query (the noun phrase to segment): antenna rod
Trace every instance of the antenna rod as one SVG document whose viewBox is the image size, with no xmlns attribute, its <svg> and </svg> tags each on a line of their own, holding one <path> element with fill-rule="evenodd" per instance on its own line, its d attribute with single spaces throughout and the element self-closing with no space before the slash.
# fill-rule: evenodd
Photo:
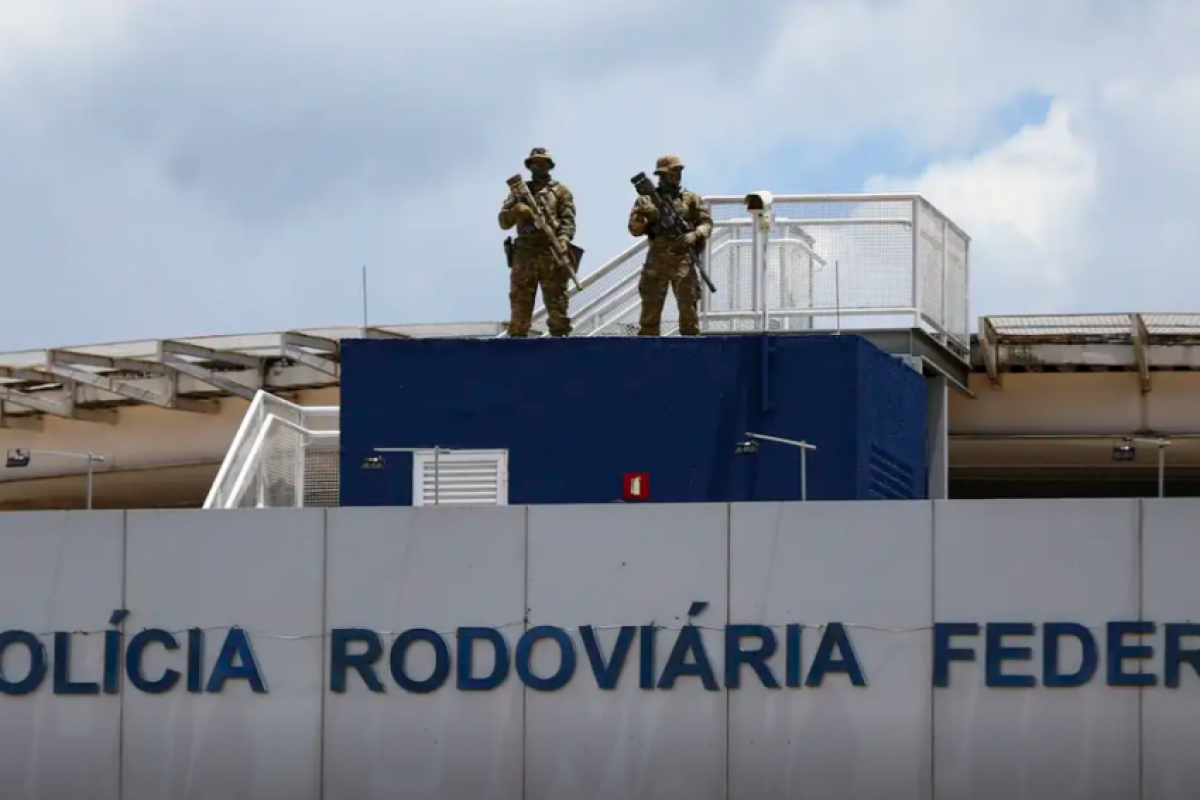
<svg viewBox="0 0 1200 800">
<path fill-rule="evenodd" d="M 368 326 L 367 273 L 367 268 L 364 264 L 362 267 L 362 296 L 363 318 L 363 325 L 364 331 Z"/>
</svg>

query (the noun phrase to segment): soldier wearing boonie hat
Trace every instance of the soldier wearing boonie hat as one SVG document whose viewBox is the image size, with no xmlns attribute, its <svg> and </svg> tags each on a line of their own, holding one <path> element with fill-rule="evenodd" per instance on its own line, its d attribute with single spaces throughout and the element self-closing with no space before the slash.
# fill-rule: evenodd
<svg viewBox="0 0 1200 800">
<path fill-rule="evenodd" d="M 664 155 L 657 160 L 654 172 L 658 179 L 658 193 L 665 201 L 673 203 L 680 217 L 692 224 L 693 231 L 674 239 L 656 227 L 660 213 L 647 196 L 638 196 L 630 213 L 628 231 L 635 237 L 646 235 L 650 240 L 638 288 L 641 299 L 640 336 L 658 336 L 661 332 L 661 313 L 669 289 L 674 293 L 679 313 L 679 334 L 685 336 L 699 335 L 699 319 L 698 308 L 701 290 L 697 273 L 691 265 L 689 251 L 698 254 L 711 234 L 712 224 L 711 212 L 699 195 L 682 187 L 683 162 L 677 155 Z"/>
<path fill-rule="evenodd" d="M 515 338 L 528 337 L 537 290 L 540 285 L 548 314 L 548 329 L 551 336 L 568 336 L 571 330 L 568 312 L 567 286 L 570 275 L 555 262 L 551 243 L 534 224 L 534 210 L 521 202 L 511 190 L 499 213 L 499 224 L 502 230 L 517 229 L 517 235 L 511 245 L 510 268 L 510 316 L 508 335 Z M 566 185 L 551 178 L 550 173 L 555 167 L 555 162 L 546 148 L 534 147 L 524 163 L 531 173 L 531 180 L 525 182 L 565 251 L 576 234 L 576 208 L 572 193 Z"/>
</svg>

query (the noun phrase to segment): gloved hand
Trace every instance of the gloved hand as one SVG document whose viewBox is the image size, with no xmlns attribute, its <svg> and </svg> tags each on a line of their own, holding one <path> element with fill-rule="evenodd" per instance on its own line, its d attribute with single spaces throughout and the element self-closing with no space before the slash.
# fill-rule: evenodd
<svg viewBox="0 0 1200 800">
<path fill-rule="evenodd" d="M 647 222 L 652 223 L 659 221 L 659 211 L 648 197 L 640 196 L 638 200 L 639 211 Z"/>
<path fill-rule="evenodd" d="M 534 215 L 532 209 L 526 204 L 522 202 L 518 202 L 513 209 L 518 221 L 525 223 L 534 221 Z"/>
<path fill-rule="evenodd" d="M 568 252 L 568 248 L 570 241 L 567 237 L 561 235 L 558 239 L 558 243 L 561 251 L 565 253 Z"/>
<path fill-rule="evenodd" d="M 690 248 L 695 246 L 699 239 L 698 235 L 694 230 L 682 236 L 680 240 L 683 245 Z"/>
</svg>

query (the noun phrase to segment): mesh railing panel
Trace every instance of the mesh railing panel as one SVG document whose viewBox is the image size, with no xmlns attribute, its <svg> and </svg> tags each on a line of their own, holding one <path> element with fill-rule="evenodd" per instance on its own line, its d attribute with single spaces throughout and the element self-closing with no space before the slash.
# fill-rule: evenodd
<svg viewBox="0 0 1200 800">
<path fill-rule="evenodd" d="M 822 312 L 822 316 L 840 310 L 886 312 L 914 307 L 912 287 L 913 263 L 912 231 L 913 200 L 863 200 L 780 198 L 774 204 L 776 227 L 771 239 L 802 239 L 816 258 L 813 263 L 797 263 L 792 266 L 793 280 L 802 280 L 801 275 L 812 284 L 803 305 L 792 306 Z M 737 228 L 740 238 L 750 239 L 750 218 L 739 200 L 712 201 L 714 220 L 745 221 Z M 798 245 L 784 246 L 782 251 L 804 252 Z"/>
<path fill-rule="evenodd" d="M 775 200 L 776 225 L 769 238 L 763 294 L 769 316 L 790 311 L 812 311 L 816 314 L 789 314 L 771 327 L 811 328 L 814 316 L 831 316 L 839 312 L 879 315 L 917 312 L 914 291 L 914 198 L 789 198 Z M 718 324 L 718 318 L 731 312 L 753 313 L 756 309 L 751 219 L 740 201 L 727 198 L 709 198 L 715 228 L 706 253 L 706 266 L 718 290 L 716 294 L 705 293 L 706 311 L 711 312 L 706 329 L 756 329 L 762 322 L 753 318 Z M 636 285 L 645 256 L 644 242 L 583 279 L 584 290 L 571 293 L 571 307 L 576 335 L 624 332 L 636 322 Z M 943 281 L 940 253 L 944 248 L 939 240 L 925 252 L 925 284 L 942 292 Z M 545 308 L 535 311 L 534 327 L 542 333 L 545 329 Z M 938 326 L 951 317 L 943 312 L 941 295 L 936 296 Z M 966 322 L 965 307 L 954 315 L 956 322 Z M 664 321 L 675 312 L 670 301 L 664 309 Z M 934 237 L 941 233 L 936 223 L 929 231 Z"/>
<path fill-rule="evenodd" d="M 946 239 L 946 257 L 947 269 L 945 299 L 945 330 L 955 343 L 969 351 L 970 343 L 969 290 L 969 244 L 964 236 L 952 228 L 948 228 Z"/>
<path fill-rule="evenodd" d="M 703 291 L 702 329 L 711 332 L 762 331 L 764 316 L 769 330 L 813 329 L 821 317 L 826 327 L 847 324 L 850 318 L 904 318 L 915 326 L 923 323 L 964 359 L 969 353 L 969 243 L 965 235 L 923 199 L 913 196 L 861 196 L 835 197 L 783 196 L 774 201 L 775 225 L 768 238 L 762 275 L 755 277 L 752 221 L 740 198 L 707 197 L 715 227 L 705 254 L 706 268 L 718 292 Z M 574 336 L 636 334 L 640 305 L 636 288 L 647 250 L 643 241 L 580 280 L 583 290 L 569 290 Z M 664 335 L 677 327 L 677 306 L 669 296 L 662 313 Z M 546 310 L 540 306 L 534 313 L 533 328 L 537 334 L 546 334 Z"/>
<path fill-rule="evenodd" d="M 962 353 L 969 353 L 969 313 L 968 244 L 964 236 L 939 212 L 926 202 L 919 201 L 917 259 L 920 290 L 920 310 L 922 319 L 947 338 L 947 343 Z"/>
<path fill-rule="evenodd" d="M 260 391 L 249 408 L 205 504 L 205 508 L 296 507 L 299 499 L 305 505 L 336 506 L 338 493 L 337 436 L 340 421 L 338 409 L 326 407 L 305 408 Z"/>
<path fill-rule="evenodd" d="M 305 436 L 298 430 L 279 424 L 273 424 L 269 429 L 259 460 L 258 477 L 261 487 L 261 506 L 269 508 L 295 507 L 303 476 L 301 472 L 304 460 L 303 447 Z"/>
<path fill-rule="evenodd" d="M 258 492 L 257 480 L 253 481 L 253 486 L 246 486 L 252 481 L 242 481 L 242 488 L 238 489 L 240 477 L 253 469 L 249 462 L 256 457 L 254 449 L 262 431 L 272 416 L 300 424 L 301 420 L 297 406 L 263 391 L 258 391 L 250 405 L 229 450 L 205 505 L 206 508 L 247 507 L 247 501 L 251 507 Z M 242 494 L 236 498 L 232 495 L 238 490 Z M 247 495 L 252 499 L 245 500 Z"/>
<path fill-rule="evenodd" d="M 917 244 L 917 256 L 920 293 L 920 308 L 922 317 L 932 325 L 942 327 L 944 320 L 944 282 L 945 272 L 943 259 L 945 254 L 945 221 L 935 216 L 928 210 L 923 208 L 919 214 L 919 238 Z"/>
<path fill-rule="evenodd" d="M 635 287 L 647 254 L 645 241 L 627 250 L 591 274 L 580 276 L 581 290 L 570 287 L 569 296 L 574 336 L 596 335 L 596 330 L 613 321 L 615 315 L 620 318 L 621 293 L 632 283 Z M 532 318 L 531 333 L 537 335 L 546 335 L 548 313 L 543 305 L 536 308 Z"/>
<path fill-rule="evenodd" d="M 340 486 L 339 478 L 340 464 L 339 460 L 340 452 L 337 439 L 321 438 L 311 440 L 305 451 L 304 466 L 304 507 L 315 507 L 334 508 L 339 506 Z"/>
</svg>

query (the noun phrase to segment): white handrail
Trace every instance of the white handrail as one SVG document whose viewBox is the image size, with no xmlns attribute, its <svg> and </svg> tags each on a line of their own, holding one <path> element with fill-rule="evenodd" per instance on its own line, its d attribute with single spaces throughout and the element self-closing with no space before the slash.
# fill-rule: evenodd
<svg viewBox="0 0 1200 800">
<path fill-rule="evenodd" d="M 249 434 L 250 429 L 259 411 L 263 407 L 267 393 L 259 389 L 248 408 L 227 452 L 232 453 L 238 452 L 242 443 Z M 210 508 L 215 501 L 224 483 L 232 464 L 231 460 L 227 457 L 223 462 L 204 502 L 204 508 Z"/>
<path fill-rule="evenodd" d="M 281 419 L 272 413 L 267 419 L 255 438 L 248 455 L 233 485 L 230 495 L 226 500 L 226 507 L 235 507 L 246 487 L 251 471 L 258 468 L 257 457 L 263 446 L 267 435 L 273 423 Z"/>
<path fill-rule="evenodd" d="M 324 431 L 312 430 L 272 413 L 267 415 L 266 420 L 253 441 L 249 453 L 241 467 L 223 507 L 235 507 L 246 490 L 255 470 L 259 469 L 260 456 L 268 436 L 275 426 L 280 426 L 290 429 L 306 437 L 317 439 L 334 439 L 340 437 L 340 431 Z M 296 492 L 302 491 L 302 487 L 296 486 Z M 337 409 L 337 407 L 321 407 L 328 409 Z"/>
</svg>

